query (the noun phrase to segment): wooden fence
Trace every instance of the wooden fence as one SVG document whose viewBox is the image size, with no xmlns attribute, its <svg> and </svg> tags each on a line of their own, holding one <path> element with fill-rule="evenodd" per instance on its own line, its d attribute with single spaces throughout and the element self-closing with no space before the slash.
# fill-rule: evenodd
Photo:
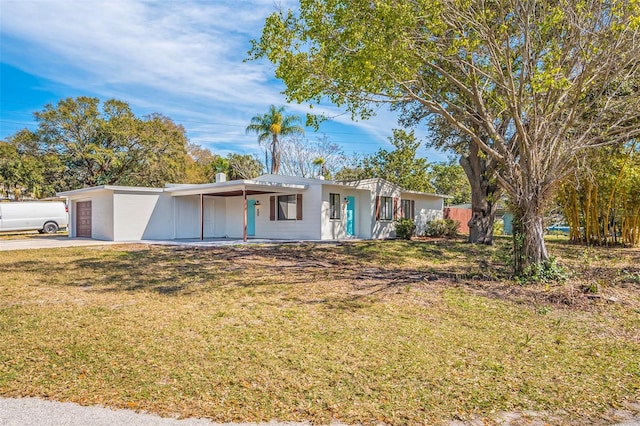
<svg viewBox="0 0 640 426">
<path fill-rule="evenodd" d="M 445 207 L 443 213 L 445 219 L 452 219 L 457 221 L 460 223 L 459 232 L 463 234 L 468 234 L 469 230 L 468 223 L 472 216 L 472 210 L 470 209 L 449 207 Z"/>
</svg>

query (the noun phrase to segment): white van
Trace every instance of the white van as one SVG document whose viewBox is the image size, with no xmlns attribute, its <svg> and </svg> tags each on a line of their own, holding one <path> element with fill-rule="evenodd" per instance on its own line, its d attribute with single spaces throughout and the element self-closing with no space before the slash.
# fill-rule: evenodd
<svg viewBox="0 0 640 426">
<path fill-rule="evenodd" d="M 68 216 L 64 202 L 42 202 L 34 201 L 32 202 L 0 202 L 0 231 L 18 231 L 37 230 L 41 233 L 47 233 L 51 234 L 55 233 L 60 229 L 65 229 L 68 225 Z"/>
</svg>

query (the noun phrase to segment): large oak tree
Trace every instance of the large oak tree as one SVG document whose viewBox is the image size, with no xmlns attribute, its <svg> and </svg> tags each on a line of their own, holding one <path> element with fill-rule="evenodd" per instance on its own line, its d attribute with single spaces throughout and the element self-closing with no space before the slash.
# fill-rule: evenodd
<svg viewBox="0 0 640 426">
<path fill-rule="evenodd" d="M 525 263 L 538 263 L 548 258 L 543 236 L 543 213 L 560 179 L 571 171 L 574 156 L 589 148 L 627 140 L 640 134 L 636 121 L 640 110 L 639 87 L 621 93 L 622 82 L 638 75 L 640 48 L 640 3 L 636 1 L 604 0 L 301 0 L 298 10 L 276 12 L 268 17 L 260 40 L 254 42 L 251 58 L 266 57 L 276 65 L 276 76 L 285 81 L 288 99 L 302 102 L 330 101 L 351 111 L 354 115 L 366 118 L 372 116 L 378 102 L 417 102 L 428 115 L 438 115 L 471 140 L 484 156 L 496 162 L 496 178 L 513 202 L 523 235 Z"/>
<path fill-rule="evenodd" d="M 135 116 L 127 103 L 115 99 L 107 100 L 101 106 L 99 99 L 87 97 L 61 99 L 56 105 L 46 105 L 43 110 L 33 113 L 38 125 L 36 131 L 22 130 L 7 140 L 25 154 L 43 159 L 45 186 L 57 191 L 112 184 L 144 186 L 161 186 L 168 182 L 179 182 L 184 174 L 187 139 L 184 128 L 163 115 L 155 114 L 142 118 Z"/>
</svg>

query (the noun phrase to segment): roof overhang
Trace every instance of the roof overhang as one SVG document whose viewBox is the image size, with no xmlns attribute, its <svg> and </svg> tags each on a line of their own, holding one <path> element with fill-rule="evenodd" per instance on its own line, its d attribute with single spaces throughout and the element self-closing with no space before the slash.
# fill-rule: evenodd
<svg viewBox="0 0 640 426">
<path fill-rule="evenodd" d="M 422 192 L 416 191 L 405 190 L 401 190 L 401 194 L 409 194 L 419 196 L 435 197 L 436 198 L 449 199 L 453 198 L 452 196 L 439 194 Z"/>
<path fill-rule="evenodd" d="M 140 187 L 123 186 L 111 185 L 104 185 L 102 186 L 90 187 L 74 190 L 55 193 L 59 197 L 72 197 L 76 195 L 81 195 L 87 193 L 103 191 L 128 192 L 145 193 L 162 193 L 164 188 Z"/>
<path fill-rule="evenodd" d="M 168 187 L 164 190 L 174 196 L 182 196 L 199 195 L 225 197 L 241 196 L 244 194 L 253 195 L 305 191 L 309 185 L 297 184 L 290 184 L 270 182 L 263 182 L 247 180 L 235 181 L 196 185 L 181 185 Z"/>
</svg>

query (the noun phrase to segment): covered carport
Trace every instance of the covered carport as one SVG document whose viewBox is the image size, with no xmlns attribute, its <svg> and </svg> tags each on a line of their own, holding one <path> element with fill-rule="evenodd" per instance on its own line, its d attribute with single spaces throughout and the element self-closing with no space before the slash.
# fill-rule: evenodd
<svg viewBox="0 0 640 426">
<path fill-rule="evenodd" d="M 238 211 L 237 214 L 242 215 L 243 221 L 242 239 L 246 242 L 248 238 L 247 228 L 248 222 L 248 197 L 253 196 L 298 192 L 305 191 L 308 185 L 247 180 L 234 180 L 234 181 L 195 185 L 168 185 L 164 190 L 173 197 L 199 196 L 199 222 L 200 240 L 204 240 L 205 236 L 205 197 L 218 197 L 222 198 L 241 197 L 242 201 L 242 212 Z"/>
</svg>

